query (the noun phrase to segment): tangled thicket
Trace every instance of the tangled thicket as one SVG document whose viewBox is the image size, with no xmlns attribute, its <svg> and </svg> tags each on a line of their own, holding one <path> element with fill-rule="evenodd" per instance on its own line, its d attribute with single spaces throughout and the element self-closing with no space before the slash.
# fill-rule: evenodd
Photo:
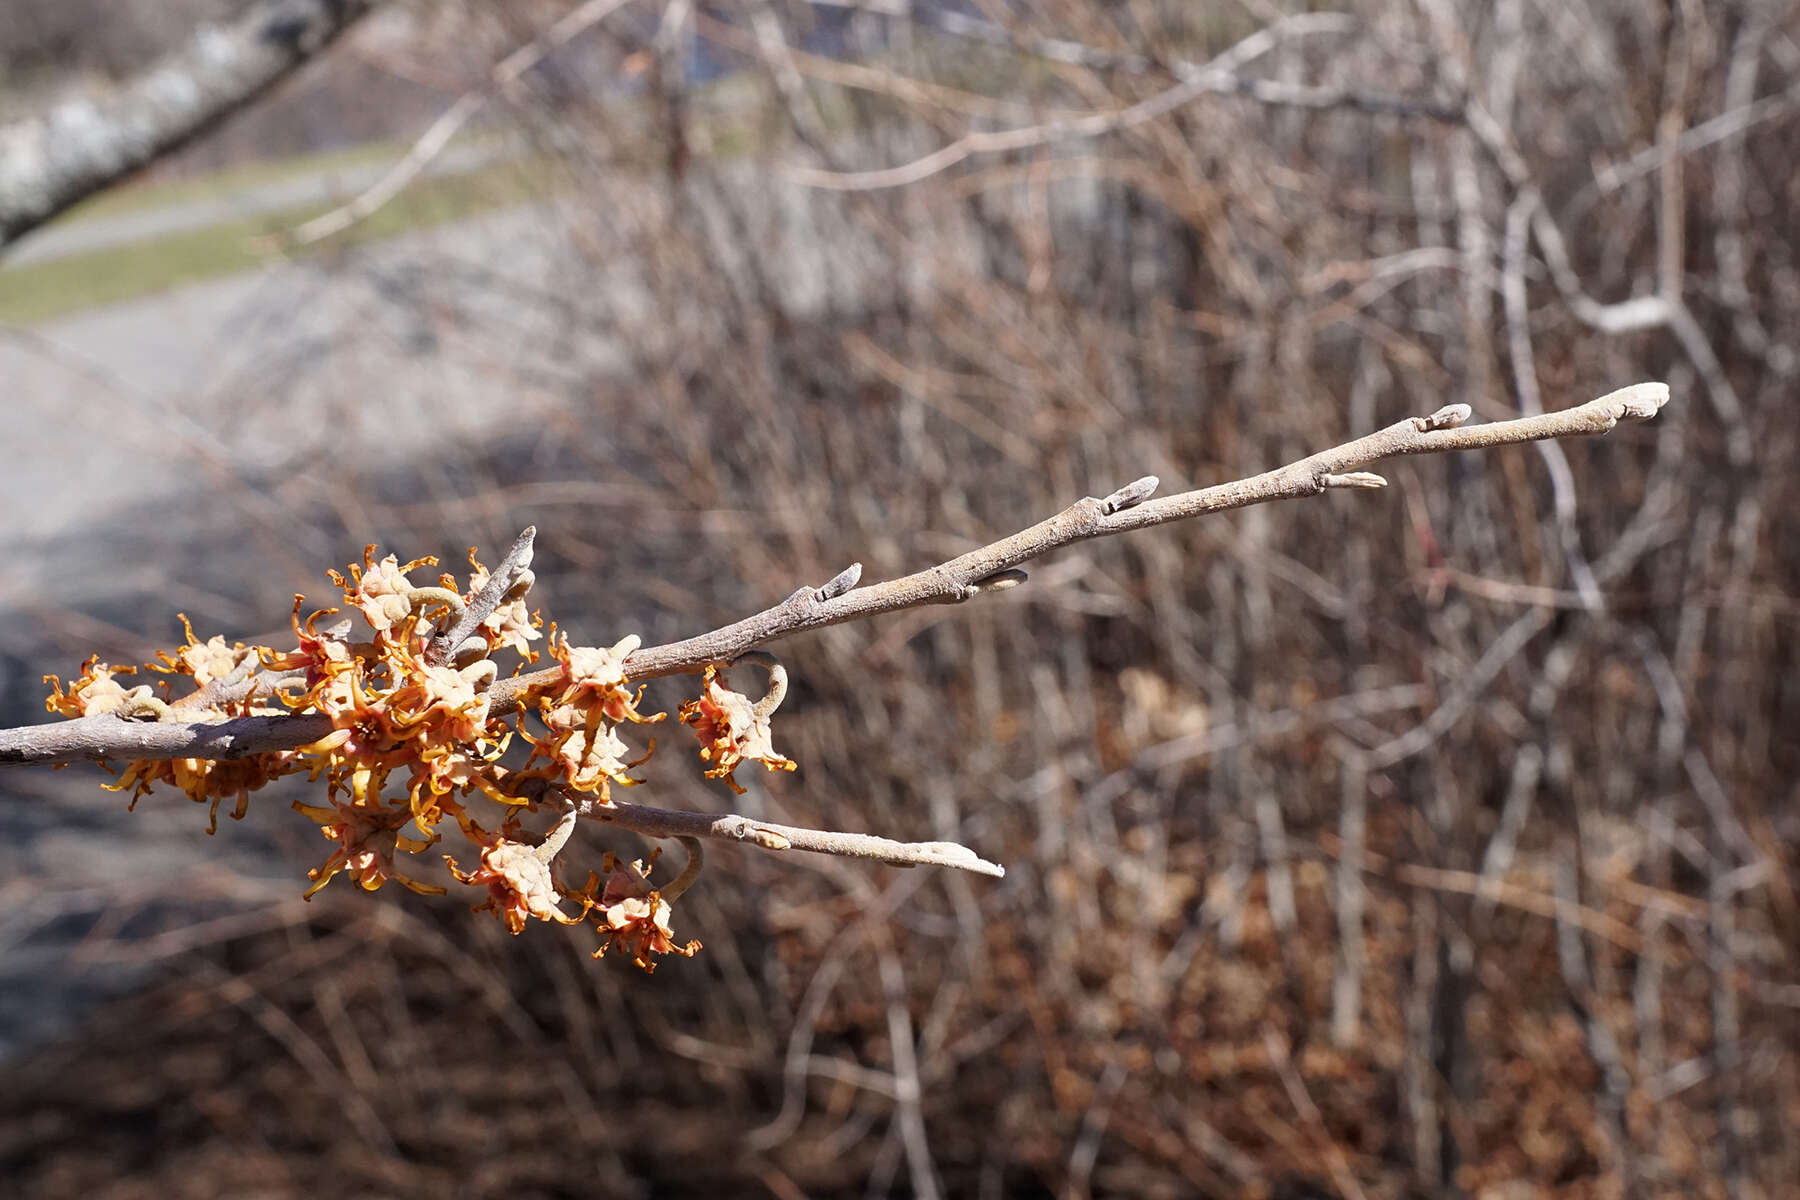
<svg viewBox="0 0 1800 1200">
<path fill-rule="evenodd" d="M 284 907 L 169 965 L 167 986 L 17 1073 L 15 1169 L 61 1170 L 77 1196 L 138 1170 L 197 1190 L 462 1191 L 681 1191 L 927 1195 L 1784 1197 L 1800 1174 L 1800 740 L 1800 540 L 1796 540 L 1800 269 L 1794 5 L 1783 1 L 1352 0 L 1333 31 L 1289 39 L 1153 121 L 1036 142 L 1013 131 L 1153 104 L 1257 27 L 1248 11 L 1176 0 L 987 3 L 998 38 L 927 27 L 934 5 L 637 4 L 671 31 L 653 44 L 628 10 L 504 96 L 556 163 L 567 201 L 417 244 L 343 256 L 264 297 L 257 350 L 228 358 L 194 405 L 236 409 L 247 395 L 326 417 L 281 460 L 263 476 L 225 476 L 221 513 L 177 505 L 129 544 L 169 568 L 106 609 L 45 573 L 46 609 L 96 615 L 150 639 L 190 572 L 251 612 L 285 611 L 287 547 L 340 558 L 369 537 L 432 550 L 539 524 L 560 609 L 667 639 L 734 617 L 861 556 L 876 575 L 934 561 L 1140 474 L 1219 481 L 1454 400 L 1497 419 L 1639 378 L 1667 378 L 1685 403 L 1607 443 L 1408 462 L 1385 495 L 1246 513 L 1077 548 L 993 604 L 824 630 L 790 644 L 806 686 L 784 710 L 781 747 L 806 765 L 804 795 L 774 774 L 764 810 L 788 820 L 975 839 L 1017 864 L 1004 885 L 742 854 L 680 904 L 708 953 L 659 975 L 581 970 L 581 938 L 520 938 L 423 904 Z M 507 419 L 400 471 L 346 459 L 338 431 L 387 380 L 425 378 L 418 390 L 505 387 Z M 443 5 L 416 62 L 483 86 L 489 66 L 532 35 L 533 7 Z M 90 631 L 51 622 L 13 652 L 84 656 Z M 419 1071 L 416 1047 L 457 1043 L 478 1025 L 466 1072 Z M 542 1079 L 572 1116 L 562 1154 L 542 1154 Z M 248 1001 L 250 991 L 324 1050 L 319 1069 Z M 631 120 L 589 79 L 643 79 Z M 969 133 L 1005 134 L 1014 149 L 946 156 Z M 848 187 L 932 156 L 904 188 Z M 838 173 L 835 191 L 788 186 L 792 167 Z M 691 79 L 696 43 L 739 73 Z M 345 1096 L 380 1115 L 344 1133 Z M 510 1125 L 491 1119 L 496 1078 L 508 1086 Z"/>
</svg>

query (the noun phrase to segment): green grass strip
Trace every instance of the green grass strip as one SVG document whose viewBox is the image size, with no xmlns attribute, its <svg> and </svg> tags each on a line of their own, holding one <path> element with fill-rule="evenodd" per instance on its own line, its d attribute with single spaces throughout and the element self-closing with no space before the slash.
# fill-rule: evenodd
<svg viewBox="0 0 1800 1200">
<path fill-rule="evenodd" d="M 86 200 L 56 219 L 59 226 L 172 206 L 215 197 L 223 193 L 301 178 L 328 176 L 334 172 L 389 165 L 401 157 L 407 147 L 391 142 L 369 142 L 327 151 L 302 154 L 283 159 L 243 163 L 201 176 L 173 179 L 150 179 L 113 186 Z"/>
<path fill-rule="evenodd" d="M 94 307 L 126 301 L 164 290 L 257 268 L 268 261 L 252 249 L 254 239 L 284 231 L 337 206 L 333 203 L 316 203 L 113 247 L 0 269 L 0 321 L 31 325 Z M 386 238 L 484 214 L 551 193 L 553 176 L 541 163 L 528 160 L 494 165 L 462 174 L 421 179 L 368 218 L 340 234 L 297 253 L 309 254 Z"/>
</svg>

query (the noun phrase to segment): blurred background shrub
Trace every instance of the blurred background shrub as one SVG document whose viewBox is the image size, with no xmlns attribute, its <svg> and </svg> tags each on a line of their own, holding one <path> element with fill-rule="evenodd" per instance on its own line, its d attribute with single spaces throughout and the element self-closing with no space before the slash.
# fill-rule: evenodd
<svg viewBox="0 0 1800 1200">
<path fill-rule="evenodd" d="M 6 978 L 18 984 L 0 1169 L 30 1194 L 881 1195 L 1790 1195 L 1800 1172 L 1800 868 L 1795 431 L 1800 47 L 1785 3 L 1350 3 L 1341 29 L 1279 20 L 1283 5 L 1065 1 L 904 6 L 631 4 L 498 93 L 473 131 L 516 182 L 497 210 L 269 264 L 200 292 L 14 333 L 84 349 L 19 380 L 20 411 L 96 424 L 83 453 L 149 474 L 99 511 L 14 533 L 1 620 L 9 725 L 35 720 L 38 674 L 174 643 L 179 608 L 205 633 L 258 637 L 366 542 L 452 561 L 538 526 L 537 597 L 579 641 L 668 640 L 730 621 L 861 559 L 871 580 L 934 563 L 1149 472 L 1169 491 L 1239 477 L 1453 401 L 1491 419 L 1573 404 L 1637 379 L 1669 379 L 1677 403 L 1606 440 L 1394 464 L 1385 494 L 1340 494 L 1080 546 L 1001 596 L 798 637 L 779 647 L 796 683 L 776 735 L 801 771 L 756 781 L 737 807 L 783 821 L 968 843 L 1010 868 L 1005 882 L 721 849 L 681 913 L 706 952 L 643 978 L 550 928 L 512 940 L 450 898 L 295 896 L 317 848 L 274 793 L 212 847 L 190 806 L 156 795 L 128 819 L 91 771 L 7 777 Z M 442 107 L 568 6 L 397 6 L 170 173 L 198 173 L 259 128 L 281 152 L 418 131 L 417 108 L 370 106 L 359 71 Z M 1156 100 L 1262 27 L 1270 43 L 1231 86 L 1097 137 L 1054 138 L 884 177 L 974 130 L 1023 129 Z M 71 23 L 70 5 L 21 5 L 11 64 L 118 71 L 202 7 L 170 3 L 138 32 Z M 659 804 L 725 809 L 673 736 L 646 769 Z M 130 364 L 186 355 L 167 379 Z M 85 483 L 73 456 L 37 468 Z"/>
</svg>

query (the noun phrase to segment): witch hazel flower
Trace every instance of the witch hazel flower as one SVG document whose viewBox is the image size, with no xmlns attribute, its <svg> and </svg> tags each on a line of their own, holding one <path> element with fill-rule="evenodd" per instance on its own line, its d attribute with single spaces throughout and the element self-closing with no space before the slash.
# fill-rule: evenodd
<svg viewBox="0 0 1800 1200">
<path fill-rule="evenodd" d="M 559 645 L 552 645 L 552 654 L 563 664 L 564 684 L 557 702 L 600 711 L 610 721 L 648 722 L 661 719 L 661 714 L 646 718 L 637 712 L 635 706 L 642 696 L 641 687 L 634 695 L 628 687 L 623 667 L 625 660 L 641 645 L 641 637 L 629 635 L 608 648 L 571 647 L 565 636 Z"/>
<path fill-rule="evenodd" d="M 640 860 L 622 864 L 608 855 L 608 876 L 598 898 L 592 902 L 592 916 L 603 940 L 593 956 L 600 959 L 613 949 L 628 955 L 637 966 L 649 973 L 655 970 L 654 956 L 668 953 L 690 958 L 703 947 L 697 939 L 683 944 L 676 943 L 670 924 L 671 901 L 678 896 L 698 870 L 699 858 L 692 859 L 690 868 L 667 892 L 667 897 L 650 884 L 647 865 Z M 686 838 L 690 854 L 698 855 L 697 842 Z"/>
<path fill-rule="evenodd" d="M 127 689 L 118 682 L 113 675 L 135 675 L 137 668 L 132 666 L 115 667 L 93 656 L 83 663 L 81 673 L 72 681 L 66 694 L 57 675 L 45 675 L 42 680 L 51 686 L 52 692 L 46 701 L 46 711 L 71 718 L 114 713 L 129 714 L 141 707 L 150 707 L 160 703 L 146 684 Z"/>
<path fill-rule="evenodd" d="M 395 865 L 395 852 L 420 853 L 437 839 L 411 839 L 398 831 L 407 823 L 407 815 L 379 806 L 333 801 L 329 807 L 294 803 L 292 808 L 318 823 L 322 834 L 336 846 L 325 864 L 308 872 L 313 885 L 303 894 L 309 899 L 342 871 L 364 890 L 375 891 L 390 879 L 419 894 L 443 894 L 446 889 L 401 875 Z"/>
<path fill-rule="evenodd" d="M 411 570 L 426 566 L 436 566 L 438 559 L 429 555 L 400 564 L 396 555 L 390 555 L 376 563 L 374 556 L 376 545 L 371 544 L 365 547 L 363 565 L 350 564 L 348 578 L 334 570 L 327 573 L 333 582 L 344 589 L 346 602 L 356 608 L 377 634 L 384 634 L 412 617 L 415 607 L 410 595 L 416 586 L 406 577 Z"/>
<path fill-rule="evenodd" d="M 739 795 L 745 790 L 733 777 L 737 767 L 747 761 L 760 761 L 770 770 L 795 771 L 797 763 L 774 751 L 770 719 L 786 694 L 786 670 L 770 655 L 754 652 L 736 661 L 762 664 L 770 673 L 770 691 L 761 701 L 752 701 L 748 696 L 730 689 L 723 672 L 717 665 L 707 667 L 703 677 L 703 692 L 699 699 L 682 704 L 678 719 L 693 729 L 701 742 L 700 757 L 714 764 L 705 773 L 708 778 L 721 779 Z"/>
<path fill-rule="evenodd" d="M 490 896 L 473 911 L 492 910 L 513 935 L 521 932 L 529 920 L 551 921 L 567 925 L 582 923 L 586 910 L 571 917 L 561 909 L 562 894 L 553 877 L 550 864 L 570 838 L 576 819 L 575 812 L 567 812 L 541 844 L 534 846 L 486 832 L 475 826 L 470 827 L 471 838 L 483 846 L 478 867 L 464 873 L 450 856 L 444 856 L 451 874 L 463 884 L 486 887 Z"/>
<path fill-rule="evenodd" d="M 245 667 L 257 661 L 257 649 L 240 642 L 228 646 L 223 636 L 217 634 L 203 643 L 198 639 L 185 613 L 177 613 L 186 633 L 186 641 L 172 655 L 159 651 L 156 656 L 162 665 L 148 664 L 150 669 L 166 675 L 184 674 L 192 677 L 197 687 L 203 688 L 214 682 L 238 677 Z"/>
</svg>

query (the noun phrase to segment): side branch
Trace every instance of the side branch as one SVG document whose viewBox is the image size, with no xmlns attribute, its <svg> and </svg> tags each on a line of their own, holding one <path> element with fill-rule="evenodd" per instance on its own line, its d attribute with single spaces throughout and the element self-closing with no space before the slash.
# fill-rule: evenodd
<svg viewBox="0 0 1800 1200">
<path fill-rule="evenodd" d="M 1641 383 L 1621 389 L 1572 409 L 1460 428 L 1470 412 L 1457 404 L 1426 417 L 1407 418 L 1388 428 L 1256 476 L 1149 501 L 1142 479 L 1101 500 L 1086 497 L 1055 516 L 1001 540 L 915 574 L 820 600 L 817 588 L 801 588 L 770 609 L 697 637 L 640 650 L 627 659 L 624 670 L 633 681 L 696 672 L 710 663 L 727 662 L 766 643 L 794 633 L 931 604 L 958 603 L 977 595 L 989 581 L 1049 552 L 1082 541 L 1265 502 L 1313 496 L 1334 488 L 1379 486 L 1384 480 L 1354 468 L 1401 456 L 1487 448 L 1571 436 L 1604 434 L 1621 420 L 1649 420 L 1670 398 L 1666 383 Z M 521 685 L 528 678 L 496 684 L 496 703 L 507 684 Z"/>
<path fill-rule="evenodd" d="M 426 659 L 434 665 L 442 665 L 452 660 L 456 653 L 503 601 L 513 594 L 515 587 L 528 587 L 531 581 L 529 569 L 536 529 L 529 525 L 518 537 L 486 583 L 467 605 L 451 627 L 432 639 Z"/>
<path fill-rule="evenodd" d="M 626 0 L 588 0 L 498 62 L 482 85 L 464 93 L 417 139 L 407 153 L 373 185 L 346 204 L 311 219 L 281 237 L 271 239 L 274 245 L 291 247 L 307 245 L 331 236 L 367 218 L 394 199 L 449 145 L 453 137 L 495 96 L 508 88 L 552 52 L 630 1 Z"/>
<path fill-rule="evenodd" d="M 870 860 L 903 867 L 930 865 L 958 868 L 997 878 L 1005 876 L 1004 867 L 979 857 L 972 849 L 953 842 L 905 843 L 870 835 L 811 829 L 755 820 L 739 815 L 676 811 L 619 802 L 602 803 L 587 797 L 574 808 L 579 816 L 660 838 L 701 838 L 746 843 L 770 851 L 800 850 Z"/>
<path fill-rule="evenodd" d="M 1605 433 L 1621 420 L 1648 420 L 1669 400 L 1666 383 L 1638 383 L 1567 410 L 1466 427 L 1467 406 L 1452 405 L 1428 417 L 1409 418 L 1381 430 L 1260 475 L 1153 500 L 1149 476 L 1102 499 L 1086 498 L 1030 528 L 920 572 L 861 588 L 847 571 L 823 586 L 804 586 L 770 609 L 696 637 L 636 651 L 625 660 L 624 672 L 631 681 L 698 672 L 710 664 L 727 663 L 759 647 L 792 634 L 930 604 L 956 604 L 1022 580 L 1021 564 L 1077 542 L 1271 501 L 1314 496 L 1333 489 L 1380 487 L 1382 477 L 1356 468 L 1399 456 L 1490 448 L 1540 440 Z M 227 759 L 309 745 L 332 731 L 329 719 L 311 714 L 241 718 L 217 723 L 147 722 L 106 714 L 0 732 L 0 766 L 168 758 Z M 490 711 L 499 717 L 516 711 L 523 691 L 554 682 L 560 667 L 495 682 L 490 692 Z"/>
<path fill-rule="evenodd" d="M 1286 37 L 1347 31 L 1352 22 L 1340 13 L 1308 13 L 1286 17 L 1244 39 L 1203 65 L 1181 71 L 1177 84 L 1127 107 L 1020 128 L 970 132 L 936 151 L 898 167 L 848 173 L 799 167 L 790 168 L 789 175 L 808 186 L 831 190 L 871 190 L 911 185 L 975 155 L 1014 151 L 1071 139 L 1088 138 L 1129 129 L 1159 118 L 1209 93 L 1257 93 L 1255 84 L 1235 74 L 1238 69 L 1269 52 Z"/>
</svg>

